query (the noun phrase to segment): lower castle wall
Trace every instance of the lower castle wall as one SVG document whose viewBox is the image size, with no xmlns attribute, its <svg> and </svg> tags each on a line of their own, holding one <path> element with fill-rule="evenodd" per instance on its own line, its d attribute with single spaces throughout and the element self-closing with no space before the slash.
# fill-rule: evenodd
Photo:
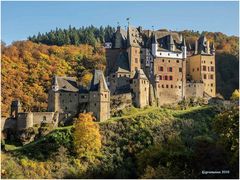
<svg viewBox="0 0 240 180">
<path fill-rule="evenodd" d="M 1 117 L 1 131 L 3 131 L 5 129 L 14 129 L 16 127 L 16 123 L 17 123 L 15 118 L 11 118 Z"/>
<path fill-rule="evenodd" d="M 22 113 L 18 113 L 17 122 L 17 130 L 20 130 L 28 128 L 33 127 L 33 113 L 31 112 L 20 112 Z"/>
<path fill-rule="evenodd" d="M 187 98 L 196 97 L 196 98 L 198 97 L 203 98 L 204 88 L 204 84 L 201 82 L 187 82 L 186 85 L 186 92 L 185 96 L 186 95 L 185 97 Z"/>
<path fill-rule="evenodd" d="M 56 114 L 53 112 L 21 112 L 23 113 L 18 113 L 17 122 L 17 130 L 20 130 L 29 128 L 34 126 L 35 125 L 40 125 L 42 123 L 58 123 L 58 114 Z"/>
<path fill-rule="evenodd" d="M 118 110 L 125 109 L 123 108 L 129 107 L 131 106 L 133 102 L 132 101 L 132 94 L 130 93 L 123 93 L 125 94 L 120 94 L 111 96 L 111 110 L 113 109 Z"/>
<path fill-rule="evenodd" d="M 53 122 L 54 112 L 32 112 L 33 116 L 33 125 L 37 124 L 41 124 L 42 122 L 47 123 L 51 123 Z"/>
</svg>

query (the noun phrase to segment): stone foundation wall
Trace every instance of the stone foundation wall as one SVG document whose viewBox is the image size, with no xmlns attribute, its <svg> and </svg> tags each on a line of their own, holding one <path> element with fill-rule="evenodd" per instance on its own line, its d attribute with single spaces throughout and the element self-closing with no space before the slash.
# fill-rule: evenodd
<svg viewBox="0 0 240 180">
<path fill-rule="evenodd" d="M 5 129 L 12 129 L 16 128 L 17 123 L 16 125 L 16 119 L 15 118 L 11 118 L 1 117 L 1 131 L 3 131 Z"/>
<path fill-rule="evenodd" d="M 111 96 L 111 110 L 115 110 L 117 111 L 123 109 L 127 107 L 130 107 L 132 104 L 132 94 L 130 93 L 123 93 L 125 94 L 120 94 Z"/>
<path fill-rule="evenodd" d="M 184 97 L 189 98 L 193 97 L 195 98 L 199 98 L 197 97 L 203 98 L 204 88 L 204 84 L 201 82 L 187 82 L 186 85 L 186 96 Z"/>
</svg>

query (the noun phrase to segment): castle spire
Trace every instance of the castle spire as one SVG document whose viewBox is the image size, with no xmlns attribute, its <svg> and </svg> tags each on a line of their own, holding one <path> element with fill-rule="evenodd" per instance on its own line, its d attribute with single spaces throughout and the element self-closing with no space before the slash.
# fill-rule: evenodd
<svg viewBox="0 0 240 180">
<path fill-rule="evenodd" d="M 186 46 L 186 42 L 184 37 L 182 37 L 182 46 Z"/>
</svg>

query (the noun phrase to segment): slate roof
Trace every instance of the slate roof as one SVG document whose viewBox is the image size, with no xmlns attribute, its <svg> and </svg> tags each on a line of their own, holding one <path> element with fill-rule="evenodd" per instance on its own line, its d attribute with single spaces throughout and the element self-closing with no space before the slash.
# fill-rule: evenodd
<svg viewBox="0 0 240 180">
<path fill-rule="evenodd" d="M 118 57 L 116 62 L 115 65 L 114 71 L 117 72 L 130 72 L 129 62 L 128 57 L 128 53 L 126 52 L 121 52 Z"/>
<path fill-rule="evenodd" d="M 128 33 L 127 31 L 128 35 L 128 46 L 130 46 L 139 47 L 142 43 L 142 38 L 138 29 L 134 27 L 130 26 L 128 28 Z"/>
<path fill-rule="evenodd" d="M 58 86 L 58 91 L 64 91 L 73 92 L 77 92 L 79 91 L 78 86 L 76 79 L 77 78 L 71 77 L 61 77 L 55 76 L 54 79 L 54 84 Z"/>
<path fill-rule="evenodd" d="M 94 70 L 94 72 L 90 87 L 90 91 L 97 91 L 99 88 L 99 83 L 102 79 L 103 82 L 103 86 L 104 90 L 109 90 L 103 73 L 101 70 Z"/>
<path fill-rule="evenodd" d="M 143 70 L 141 69 L 139 69 L 135 71 L 135 75 L 134 75 L 133 79 L 147 79 L 148 81 L 148 79 L 145 74 Z"/>
<path fill-rule="evenodd" d="M 120 33 L 122 36 L 123 40 L 127 40 L 127 31 L 125 31 L 125 30 L 120 28 Z"/>
<path fill-rule="evenodd" d="M 131 92 L 131 88 L 130 83 L 124 86 L 118 87 L 117 88 L 114 93 L 117 94 L 122 94 Z"/>
<path fill-rule="evenodd" d="M 158 49 L 160 51 L 168 51 L 170 50 L 169 46 L 170 44 L 174 44 L 175 46 L 175 52 L 180 52 L 182 51 L 181 48 L 185 43 L 184 39 L 176 32 L 172 32 L 165 30 L 149 31 L 151 30 L 144 30 L 143 33 L 144 33 L 143 37 L 151 36 L 149 38 L 145 38 L 145 40 L 144 40 L 147 47 L 151 48 L 151 44 L 157 42 L 159 46 Z"/>
<path fill-rule="evenodd" d="M 127 31 L 123 29 L 122 30 L 120 26 L 118 26 L 117 30 L 114 34 L 114 37 L 112 43 L 113 43 L 115 48 L 122 48 L 126 48 L 127 42 Z M 116 38 L 117 34 L 120 34 L 121 39 L 121 43 L 120 47 L 119 47 L 119 43 L 117 47 L 116 46 Z"/>
</svg>

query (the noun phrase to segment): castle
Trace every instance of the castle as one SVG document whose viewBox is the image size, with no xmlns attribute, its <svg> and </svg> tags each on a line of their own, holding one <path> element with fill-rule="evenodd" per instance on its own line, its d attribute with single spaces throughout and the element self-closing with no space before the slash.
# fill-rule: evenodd
<svg viewBox="0 0 240 180">
<path fill-rule="evenodd" d="M 126 31 L 118 27 L 113 39 L 112 42 L 106 42 L 106 48 L 107 67 L 106 74 L 108 79 L 111 95 L 122 94 L 129 92 L 131 92 L 133 96 L 133 102 L 136 107 L 142 107 L 155 104 L 159 106 L 165 104 L 175 103 L 184 99 L 192 97 L 216 97 L 215 57 L 215 49 L 213 44 L 210 45 L 208 40 L 203 36 L 196 41 L 194 48 L 187 47 L 184 37 L 180 34 L 164 30 L 152 31 L 148 30 L 144 30 L 140 27 L 137 28 L 129 26 Z"/>
<path fill-rule="evenodd" d="M 66 122 L 82 112 L 92 112 L 97 121 L 104 121 L 110 118 L 110 108 L 111 100 L 115 97 L 126 100 L 136 107 L 141 108 L 148 106 L 160 106 L 166 104 L 176 103 L 184 99 L 190 98 L 205 97 L 210 98 L 216 96 L 215 54 L 215 49 L 213 44 L 210 45 L 209 41 L 203 36 L 198 39 L 192 49 L 190 45 L 187 47 L 185 39 L 182 35 L 175 32 L 164 30 L 153 31 L 149 30 L 144 30 L 140 27 L 137 28 L 130 26 L 126 30 L 122 29 L 118 26 L 111 42 L 105 43 L 107 65 L 105 74 L 99 70 L 94 71 L 92 80 L 88 88 L 80 86 L 75 78 L 71 77 L 59 77 L 55 76 L 52 81 L 52 86 L 49 91 L 48 100 L 48 112 L 21 112 L 21 103 L 17 101 L 13 101 L 11 108 L 11 117 L 7 119 L 2 120 L 2 129 L 15 128 L 18 130 L 25 129 L 44 122 L 49 123 L 53 123 L 57 126 L 59 122 Z"/>
</svg>

